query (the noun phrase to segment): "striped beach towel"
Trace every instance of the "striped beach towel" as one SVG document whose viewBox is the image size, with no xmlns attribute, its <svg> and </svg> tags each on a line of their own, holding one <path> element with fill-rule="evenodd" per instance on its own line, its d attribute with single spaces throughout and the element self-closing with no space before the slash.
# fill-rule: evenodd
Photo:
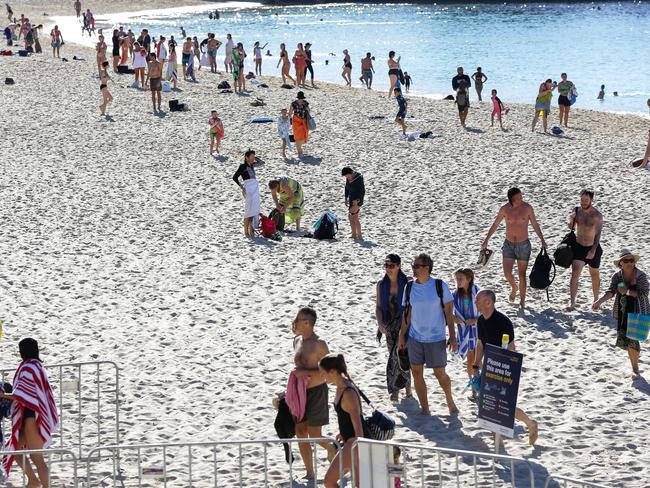
<svg viewBox="0 0 650 488">
<path fill-rule="evenodd" d="M 467 352 L 475 350 L 477 339 L 477 328 L 475 324 L 473 325 L 457 324 L 458 355 L 464 359 L 466 358 Z M 474 285 L 472 289 L 471 306 L 471 313 L 467 313 L 463 304 L 463 297 L 459 296 L 458 291 L 453 291 L 454 307 L 454 314 L 463 322 L 468 319 L 477 318 L 479 315 L 476 305 L 476 296 L 480 289 L 478 286 Z"/>
<path fill-rule="evenodd" d="M 6 450 L 14 451 L 19 449 L 19 435 L 24 417 L 24 409 L 28 408 L 34 411 L 36 424 L 39 434 L 44 443 L 43 449 L 49 447 L 52 441 L 52 436 L 59 428 L 59 418 L 52 390 L 44 368 L 39 360 L 29 359 L 20 363 L 15 374 L 12 394 L 17 399 L 13 403 L 11 411 L 12 428 L 10 437 L 6 445 Z M 6 473 L 9 474 L 14 456 L 6 455 L 3 459 L 3 465 Z"/>
</svg>

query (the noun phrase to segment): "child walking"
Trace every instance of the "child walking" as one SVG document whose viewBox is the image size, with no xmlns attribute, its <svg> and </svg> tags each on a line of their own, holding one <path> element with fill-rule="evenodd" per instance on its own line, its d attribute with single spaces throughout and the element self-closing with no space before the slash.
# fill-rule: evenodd
<svg viewBox="0 0 650 488">
<path fill-rule="evenodd" d="M 497 90 L 492 88 L 491 93 L 491 97 L 493 105 L 493 110 L 491 116 L 491 125 L 493 128 L 494 124 L 495 118 L 499 121 L 500 127 L 503 131 L 502 118 L 502 114 L 505 113 L 507 114 L 509 110 L 504 105 L 500 99 L 497 95 Z"/>
<path fill-rule="evenodd" d="M 281 150 L 282 157 L 286 159 L 286 152 L 287 146 L 290 150 L 292 149 L 289 132 L 291 127 L 291 121 L 288 116 L 287 109 L 282 109 L 280 116 L 277 120 L 277 128 L 278 134 L 282 141 Z"/>
</svg>

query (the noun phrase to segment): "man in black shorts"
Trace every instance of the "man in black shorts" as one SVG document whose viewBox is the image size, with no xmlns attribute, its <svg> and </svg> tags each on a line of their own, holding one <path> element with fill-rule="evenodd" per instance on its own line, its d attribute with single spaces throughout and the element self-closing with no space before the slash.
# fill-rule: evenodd
<svg viewBox="0 0 650 488">
<path fill-rule="evenodd" d="M 328 386 L 319 371 L 318 364 L 321 358 L 330 353 L 327 344 L 316 335 L 314 331 L 317 314 L 313 309 L 305 307 L 299 310 L 292 324 L 292 330 L 294 334 L 294 358 L 295 368 L 292 373 L 299 378 L 304 377 L 308 378 L 306 397 L 305 413 L 302 419 L 296 423 L 296 438 L 322 438 L 322 426 L 329 424 Z M 306 470 L 306 479 L 311 480 L 315 479 L 312 448 L 310 443 L 300 443 L 299 448 Z M 320 444 L 327 450 L 329 458 L 334 457 L 336 450 L 333 445 L 327 444 Z"/>
<path fill-rule="evenodd" d="M 345 203 L 349 210 L 349 218 L 351 229 L 353 239 L 362 239 L 359 213 L 365 196 L 365 185 L 362 173 L 355 172 L 351 167 L 343 167 L 342 174 L 346 179 L 345 190 Z"/>
<path fill-rule="evenodd" d="M 479 370 L 481 366 L 485 344 L 501 347 L 503 334 L 507 334 L 509 338 L 508 350 L 515 351 L 514 332 L 514 328 L 510 319 L 505 315 L 495 309 L 496 296 L 492 290 L 484 289 L 477 294 L 476 301 L 476 305 L 480 315 L 477 322 L 478 339 L 475 352 L 475 361 L 473 367 L 475 375 L 479 375 Z M 538 423 L 530 418 L 522 409 L 517 407 L 515 411 L 515 418 L 523 422 L 528 427 L 529 433 L 529 441 L 530 445 L 534 445 L 538 436 Z"/>
<path fill-rule="evenodd" d="M 574 208 L 569 217 L 568 224 L 570 228 L 576 228 L 576 241 L 572 248 L 573 252 L 572 271 L 570 285 L 570 302 L 568 310 L 574 310 L 580 275 L 587 264 L 591 278 L 594 301 L 598 300 L 600 289 L 600 277 L 599 270 L 602 254 L 600 242 L 603 220 L 602 214 L 593 206 L 594 191 L 584 190 L 580 193 L 580 206 Z"/>
</svg>

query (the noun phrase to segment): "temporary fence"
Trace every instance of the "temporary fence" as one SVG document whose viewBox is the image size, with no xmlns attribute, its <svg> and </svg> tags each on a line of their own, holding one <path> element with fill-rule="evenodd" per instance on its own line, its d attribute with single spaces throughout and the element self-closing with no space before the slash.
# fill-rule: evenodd
<svg viewBox="0 0 650 488">
<path fill-rule="evenodd" d="M 292 446 L 301 443 L 308 443 L 312 448 L 315 479 L 322 477 L 327 459 L 319 459 L 319 454 L 328 452 L 318 444 L 334 445 L 338 451 L 339 445 L 333 438 L 324 437 L 316 439 L 280 439 L 264 440 L 152 444 L 109 446 L 101 446 L 89 452 L 86 462 L 85 488 L 105 486 L 112 481 L 113 487 L 191 487 L 228 487 L 275 486 L 279 483 L 288 482 L 292 487 L 295 472 L 294 463 L 299 460 Z M 283 442 L 288 444 L 287 457 L 282 447 Z M 342 465 L 338 480 L 343 481 Z"/>
<path fill-rule="evenodd" d="M 0 456 L 14 455 L 17 461 L 29 462 L 31 455 L 42 455 L 49 470 L 50 486 L 70 488 L 78 488 L 80 480 L 78 474 L 78 460 L 73 451 L 65 449 L 41 449 L 39 450 L 1 451 Z M 10 486 L 27 488 L 28 480 L 24 472 L 18 466 L 14 465 L 12 469 L 10 479 L 15 479 L 22 477 L 21 485 L 17 485 L 14 480 Z M 0 481 L 2 481 L 2 473 L 0 473 Z M 35 468 L 34 464 L 31 465 Z"/>
<path fill-rule="evenodd" d="M 78 459 L 83 459 L 85 454 L 96 446 L 108 443 L 119 444 L 120 440 L 119 395 L 119 369 L 116 363 L 109 361 L 93 361 L 72 363 L 45 365 L 59 411 L 60 429 L 54 437 L 55 444 L 62 449 L 76 450 Z M 14 369 L 0 369 L 1 378 L 3 382 L 13 378 Z"/>
<path fill-rule="evenodd" d="M 577 479 L 558 475 L 552 475 L 547 478 L 544 488 L 553 488 L 557 487 L 564 488 L 611 488 L 611 487 L 604 485 Z"/>
<path fill-rule="evenodd" d="M 533 468 L 526 459 L 497 454 L 393 442 L 376 441 L 360 438 L 352 445 L 352 454 L 359 457 L 359 466 L 353 465 L 352 473 L 353 479 L 359 483 L 360 488 L 394 488 L 396 478 L 400 479 L 402 486 L 427 488 L 449 486 L 463 487 L 506 486 L 526 486 L 535 487 L 535 482 Z"/>
</svg>

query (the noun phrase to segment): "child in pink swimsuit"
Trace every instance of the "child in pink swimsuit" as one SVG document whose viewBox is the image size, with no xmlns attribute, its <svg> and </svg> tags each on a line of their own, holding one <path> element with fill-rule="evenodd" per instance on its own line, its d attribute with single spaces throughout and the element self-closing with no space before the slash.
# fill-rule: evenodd
<svg viewBox="0 0 650 488">
<path fill-rule="evenodd" d="M 497 90 L 492 88 L 491 93 L 491 97 L 493 105 L 493 110 L 491 116 L 491 125 L 493 128 L 495 118 L 498 120 L 501 128 L 503 131 L 502 118 L 502 112 L 507 113 L 508 111 L 503 104 L 497 95 Z"/>
</svg>

